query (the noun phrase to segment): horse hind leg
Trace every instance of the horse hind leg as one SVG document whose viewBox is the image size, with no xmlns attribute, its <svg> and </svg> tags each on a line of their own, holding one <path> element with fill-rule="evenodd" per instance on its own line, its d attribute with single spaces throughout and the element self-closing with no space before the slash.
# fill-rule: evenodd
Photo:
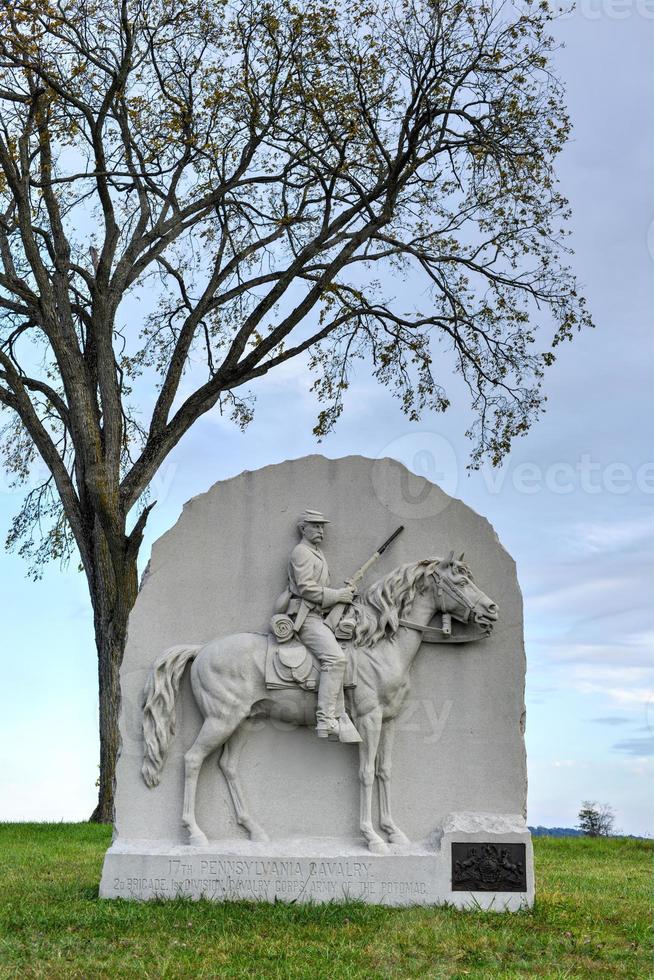
<svg viewBox="0 0 654 980">
<path fill-rule="evenodd" d="M 238 763 L 242 749 L 250 733 L 250 726 L 245 720 L 233 733 L 225 744 L 219 762 L 219 766 L 225 778 L 233 803 L 237 821 L 246 831 L 252 841 L 265 841 L 269 839 L 265 831 L 250 815 L 243 792 L 238 769 Z"/>
<path fill-rule="evenodd" d="M 231 735 L 235 726 L 220 719 L 206 718 L 196 739 L 184 756 L 185 768 L 184 800 L 183 805 L 182 821 L 189 834 L 189 842 L 194 845 L 203 845 L 208 843 L 207 838 L 196 822 L 195 809 L 197 785 L 199 775 L 203 762 L 211 752 L 221 747 Z"/>
</svg>

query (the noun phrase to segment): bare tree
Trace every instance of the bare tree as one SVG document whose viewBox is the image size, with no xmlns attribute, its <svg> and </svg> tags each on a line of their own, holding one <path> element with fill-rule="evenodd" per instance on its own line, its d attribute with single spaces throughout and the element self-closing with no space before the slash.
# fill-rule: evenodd
<svg viewBox="0 0 654 980">
<path fill-rule="evenodd" d="M 168 454 L 197 419 L 217 405 L 245 427 L 253 411 L 247 386 L 282 363 L 307 352 L 321 408 L 315 434 L 328 433 L 340 414 L 353 363 L 365 357 L 376 379 L 395 390 L 408 417 L 449 406 L 444 382 L 456 369 L 468 385 L 474 413 L 472 466 L 486 456 L 497 464 L 542 410 L 541 378 L 556 345 L 589 321 L 563 254 L 567 204 L 557 190 L 552 161 L 569 134 L 562 90 L 551 69 L 547 3 L 525 3 L 523 9 L 455 0 L 389 0 L 353 5 L 281 0 L 15 0 L 0 10 L 0 402 L 6 414 L 3 460 L 17 482 L 25 480 L 39 455 L 47 466 L 48 480 L 28 493 L 7 540 L 31 560 L 33 575 L 50 558 L 65 560 L 77 549 L 93 603 L 99 670 L 101 761 L 97 820 L 111 820 L 117 738 L 118 682 L 128 615 L 137 594 L 137 558 L 149 509 L 147 487 Z M 539 326 L 550 338 L 535 342 Z"/>
<path fill-rule="evenodd" d="M 611 836 L 614 831 L 615 815 L 613 808 L 607 804 L 598 804 L 594 801 L 584 801 L 578 815 L 578 829 L 582 831 L 584 835 L 592 837 Z"/>
</svg>

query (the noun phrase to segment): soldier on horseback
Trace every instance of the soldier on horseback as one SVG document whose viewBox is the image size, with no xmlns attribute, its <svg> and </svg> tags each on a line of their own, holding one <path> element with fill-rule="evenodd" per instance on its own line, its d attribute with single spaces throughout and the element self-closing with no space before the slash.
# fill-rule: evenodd
<svg viewBox="0 0 654 980">
<path fill-rule="evenodd" d="M 362 739 L 344 710 L 342 689 L 345 659 L 333 631 L 344 633 L 341 611 L 351 605 L 357 585 L 403 529 L 399 527 L 358 570 L 349 576 L 345 589 L 330 588 L 326 562 L 320 546 L 326 521 L 320 513 L 306 511 L 299 523 L 302 540 L 291 553 L 287 585 L 273 618 L 286 619 L 291 634 L 298 635 L 320 662 L 318 732 L 324 737 L 361 740 L 359 779 L 361 788 L 361 830 L 371 851 L 382 854 L 388 846 L 373 827 L 372 794 L 375 777 L 379 784 L 380 824 L 390 843 L 406 843 L 407 839 L 392 818 L 390 799 L 393 725 L 408 697 L 408 674 L 423 643 L 468 642 L 488 637 L 498 617 L 497 605 L 474 584 L 469 568 L 451 557 L 426 559 L 398 566 L 368 588 L 357 602 L 357 626 L 353 641 L 358 653 L 358 681 L 351 694 Z M 185 666 L 191 662 L 191 690 L 204 719 L 199 734 L 185 755 L 183 822 L 192 844 L 206 845 L 207 839 L 197 822 L 195 804 L 201 765 L 210 753 L 220 749 L 220 765 L 231 795 L 237 820 L 253 840 L 267 840 L 266 833 L 248 811 L 238 773 L 238 756 L 249 730 L 246 723 L 251 718 L 269 717 L 304 725 L 313 723 L 307 712 L 307 688 L 281 692 L 266 685 L 266 666 L 270 637 L 257 632 L 232 634 L 201 645 L 188 644 L 171 647 L 154 662 L 144 689 L 143 728 L 144 743 L 143 778 L 149 788 L 159 785 L 175 723 L 175 703 Z M 429 626 L 437 612 L 471 628 L 467 635 L 456 637 L 450 631 Z"/>
<path fill-rule="evenodd" d="M 288 587 L 276 605 L 276 613 L 284 612 L 294 619 L 295 632 L 301 641 L 319 661 L 321 666 L 316 717 L 317 723 L 316 730 L 318 737 L 338 739 L 342 742 L 360 742 L 361 738 L 345 710 L 343 694 L 343 681 L 347 660 L 325 616 L 337 605 L 352 605 L 355 589 L 349 585 L 342 588 L 329 587 L 329 572 L 326 559 L 320 546 L 324 536 L 324 526 L 330 522 L 319 511 L 305 510 L 298 523 L 301 540 L 292 551 L 288 567 Z"/>
</svg>

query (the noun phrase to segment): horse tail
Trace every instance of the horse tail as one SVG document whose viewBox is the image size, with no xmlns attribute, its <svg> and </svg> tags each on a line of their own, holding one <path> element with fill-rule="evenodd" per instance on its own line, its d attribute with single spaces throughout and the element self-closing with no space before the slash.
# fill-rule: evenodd
<svg viewBox="0 0 654 980">
<path fill-rule="evenodd" d="M 143 730 L 145 747 L 142 773 L 144 780 L 148 787 L 152 788 L 158 785 L 167 754 L 170 740 L 175 731 L 176 713 L 176 699 L 184 670 L 188 663 L 194 659 L 201 647 L 200 645 L 179 645 L 167 649 L 153 665 L 144 688 Z"/>
</svg>

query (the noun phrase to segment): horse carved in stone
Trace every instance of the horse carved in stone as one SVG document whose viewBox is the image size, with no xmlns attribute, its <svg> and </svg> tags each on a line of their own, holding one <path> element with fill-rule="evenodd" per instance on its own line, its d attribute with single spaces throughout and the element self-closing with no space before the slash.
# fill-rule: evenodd
<svg viewBox="0 0 654 980">
<path fill-rule="evenodd" d="M 375 777 L 378 783 L 380 826 L 392 844 L 408 843 L 408 839 L 392 818 L 390 788 L 394 723 L 408 696 L 410 669 L 436 612 L 476 627 L 479 637 L 490 633 L 497 619 L 497 605 L 475 585 L 468 565 L 450 555 L 448 559 L 432 558 L 400 566 L 370 586 L 354 603 L 356 626 L 352 639 L 343 645 L 347 653 L 357 655 L 357 683 L 350 693 L 352 717 L 362 738 L 359 748 L 360 828 L 371 852 L 383 853 L 389 848 L 372 823 L 372 794 Z M 248 735 L 248 719 L 277 718 L 302 726 L 315 724 L 316 694 L 301 689 L 276 691 L 265 686 L 266 636 L 258 633 L 240 633 L 213 640 L 206 645 L 176 646 L 166 651 L 153 666 L 145 686 L 143 724 L 145 748 L 142 775 L 149 788 L 158 784 L 175 724 L 175 702 L 184 670 L 191 661 L 191 689 L 204 720 L 197 738 L 185 756 L 185 781 L 182 819 L 193 845 L 207 844 L 207 838 L 196 822 L 195 802 L 198 777 L 204 760 L 215 750 L 221 750 L 219 764 L 227 783 L 238 822 L 254 841 L 268 840 L 266 833 L 250 813 L 242 791 L 238 768 L 239 753 Z"/>
</svg>

